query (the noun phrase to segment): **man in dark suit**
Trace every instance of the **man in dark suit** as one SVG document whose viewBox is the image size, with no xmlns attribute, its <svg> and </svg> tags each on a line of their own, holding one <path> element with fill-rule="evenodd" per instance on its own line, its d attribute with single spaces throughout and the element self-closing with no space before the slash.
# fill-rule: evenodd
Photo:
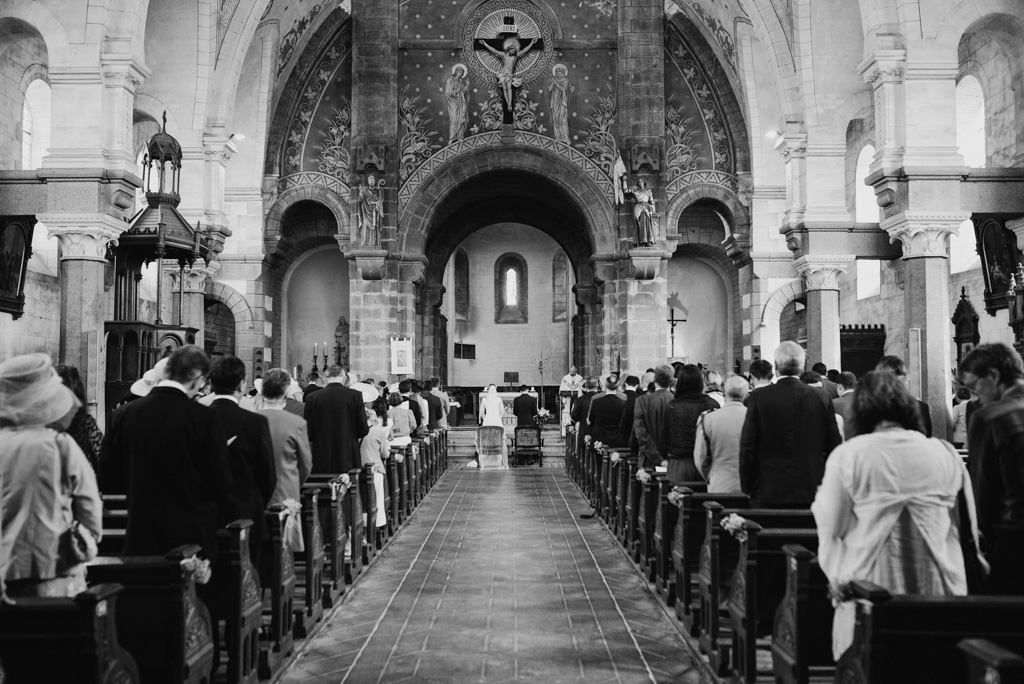
<svg viewBox="0 0 1024 684">
<path fill-rule="evenodd" d="M 421 396 L 426 400 L 428 408 L 427 423 L 427 427 L 429 431 L 435 431 L 440 427 L 442 419 L 444 415 L 443 405 L 441 399 L 433 393 L 433 384 L 432 380 L 425 380 L 422 384 L 422 389 Z"/>
<path fill-rule="evenodd" d="M 124 555 L 162 555 L 183 544 L 199 544 L 206 559 L 216 559 L 218 523 L 231 508 L 232 478 L 227 438 L 216 413 L 192 400 L 205 381 L 210 366 L 206 353 L 194 344 L 177 349 L 168 359 L 165 377 L 146 396 L 128 404 L 114 413 L 104 443 L 104 459 L 111 472 L 123 474 L 128 503 L 128 514 Z"/>
<path fill-rule="evenodd" d="M 827 366 L 823 362 L 818 362 L 812 366 L 812 370 L 821 376 L 822 387 L 834 401 L 836 399 L 840 396 L 838 390 L 836 383 L 829 379 Z"/>
<path fill-rule="evenodd" d="M 423 415 L 422 408 L 417 396 L 414 395 L 413 384 L 413 380 L 407 379 L 399 382 L 399 392 L 401 396 L 407 400 L 409 409 L 413 415 L 414 420 L 413 433 L 414 437 L 422 436 L 423 432 L 423 427 L 426 423 L 426 419 Z"/>
<path fill-rule="evenodd" d="M 833 401 L 834 409 L 837 415 L 841 416 L 843 420 L 843 431 L 848 440 L 855 433 L 853 430 L 853 408 L 852 404 L 854 391 L 856 387 L 856 376 L 851 372 L 846 371 L 839 374 L 836 379 L 836 384 L 839 391 L 839 398 Z"/>
<path fill-rule="evenodd" d="M 359 440 L 369 432 L 361 393 L 344 385 L 347 374 L 340 366 L 332 365 L 327 368 L 327 387 L 306 397 L 305 412 L 312 452 L 312 472 L 327 474 L 346 473 L 354 468 L 360 467 Z"/>
<path fill-rule="evenodd" d="M 521 394 L 513 400 L 513 413 L 517 419 L 517 426 L 532 426 L 536 425 L 535 419 L 538 414 L 537 400 L 528 394 L 526 385 L 522 385 L 518 388 Z"/>
<path fill-rule="evenodd" d="M 590 404 L 599 388 L 599 381 L 597 377 L 590 376 L 583 382 L 583 394 L 577 399 L 570 412 L 570 419 L 577 427 L 577 437 L 576 442 L 578 453 L 582 454 L 587 442 L 586 438 L 590 433 L 589 427 L 586 420 L 590 408 Z"/>
<path fill-rule="evenodd" d="M 215 398 L 209 406 L 226 433 L 229 452 L 229 463 L 233 479 L 233 486 L 229 496 L 230 506 L 220 512 L 219 525 L 224 526 L 237 519 L 249 519 L 253 521 L 249 539 L 250 554 L 255 568 L 260 568 L 260 553 L 263 544 L 269 537 L 264 511 L 276 487 L 276 473 L 273 455 L 273 446 L 267 418 L 257 413 L 241 408 L 239 401 L 244 392 L 246 371 L 244 362 L 233 355 L 217 358 L 211 365 L 210 382 Z"/>
<path fill-rule="evenodd" d="M 887 355 L 882 357 L 876 366 L 876 370 L 892 372 L 904 382 L 909 388 L 910 384 L 910 379 L 908 375 L 906 363 L 899 357 L 891 355 Z M 923 428 L 922 432 L 927 437 L 932 437 L 932 423 L 930 413 L 930 409 L 927 403 L 917 398 L 917 402 Z"/>
<path fill-rule="evenodd" d="M 639 467 L 651 468 L 661 464 L 667 456 L 665 445 L 665 417 L 667 404 L 672 400 L 675 381 L 674 368 L 666 363 L 655 368 L 654 373 L 655 393 L 637 397 L 634 408 L 633 432 L 638 445 Z"/>
<path fill-rule="evenodd" d="M 773 385 L 758 390 L 748 395 L 746 416 L 741 435 L 739 460 L 741 486 L 755 507 L 780 508 L 805 508 L 811 504 L 824 473 L 824 463 L 829 453 L 842 442 L 831 398 L 819 389 L 806 385 L 799 380 L 805 361 L 805 352 L 796 342 L 788 341 L 781 343 L 775 354 L 775 366 L 780 379 Z"/>
<path fill-rule="evenodd" d="M 620 442 L 631 447 L 632 454 L 636 457 L 638 450 L 638 444 L 632 439 L 635 402 L 640 395 L 639 391 L 640 379 L 634 375 L 627 375 L 623 382 L 625 401 L 619 427 Z"/>
<path fill-rule="evenodd" d="M 307 401 L 310 395 L 323 388 L 319 385 L 320 379 L 320 375 L 315 371 L 310 373 L 308 379 L 308 383 L 303 389 L 303 402 Z"/>
<path fill-rule="evenodd" d="M 626 402 L 625 395 L 617 392 L 618 386 L 618 377 L 613 374 L 606 377 L 605 382 L 605 391 L 592 400 L 588 418 L 592 440 L 611 447 L 623 447 L 628 445 L 628 434 L 624 439 L 619 430 Z"/>
</svg>

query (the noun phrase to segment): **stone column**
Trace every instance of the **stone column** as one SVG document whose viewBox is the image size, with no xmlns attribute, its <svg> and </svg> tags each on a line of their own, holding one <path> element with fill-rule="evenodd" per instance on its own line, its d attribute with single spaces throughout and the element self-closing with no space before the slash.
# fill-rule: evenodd
<svg viewBox="0 0 1024 684">
<path fill-rule="evenodd" d="M 440 374 L 442 363 L 441 359 L 447 352 L 443 330 L 439 336 L 438 324 L 442 317 L 440 310 L 443 300 L 445 289 L 443 285 L 437 283 L 425 284 L 419 288 L 417 310 L 417 342 L 422 351 L 422 369 L 418 369 L 417 373 L 420 377 L 427 378 Z"/>
<path fill-rule="evenodd" d="M 581 375 L 588 375 L 600 373 L 601 367 L 599 348 L 603 341 L 602 300 L 598 286 L 592 283 L 579 283 L 572 288 L 575 296 L 580 320 L 578 327 L 580 339 L 576 341 L 577 347 L 577 357 L 575 362 Z"/>
<path fill-rule="evenodd" d="M 48 237 L 58 237 L 60 244 L 61 325 L 58 361 L 78 368 L 84 380 L 90 410 L 102 426 L 105 408 L 104 404 L 105 358 L 104 326 L 106 297 L 104 284 L 107 248 L 109 243 L 117 239 L 127 224 L 107 214 L 82 215 L 56 214 L 46 214 L 36 217 L 49 228 Z"/>
<path fill-rule="evenodd" d="M 845 272 L 856 259 L 853 255 L 811 255 L 799 257 L 794 263 L 795 268 L 805 280 L 805 287 L 807 302 L 807 365 L 809 366 L 820 361 L 830 368 L 841 368 L 839 297 L 838 275 Z"/>
<path fill-rule="evenodd" d="M 805 217 L 807 202 L 807 137 L 805 133 L 795 129 L 786 132 L 776 143 L 776 148 L 784 160 L 786 172 L 787 208 L 785 215 L 785 224 L 780 232 L 784 232 L 788 228 L 795 228 L 802 224 Z"/>
<path fill-rule="evenodd" d="M 222 245 L 224 240 L 232 234 L 227 225 L 227 214 L 225 208 L 225 190 L 226 166 L 237 149 L 236 143 L 224 136 L 222 127 L 216 134 L 203 134 L 203 175 L 204 179 L 203 190 L 203 229 L 210 228 L 212 236 L 216 242 Z M 193 227 L 195 223 L 195 218 L 190 217 Z"/>
<path fill-rule="evenodd" d="M 424 373 L 422 347 L 416 336 L 417 286 L 423 279 L 424 263 L 423 259 L 403 261 L 390 259 L 384 250 L 361 249 L 350 251 L 350 322 L 351 369 L 361 378 L 370 377 L 394 382 L 401 378 L 391 374 L 391 337 L 413 337 L 413 352 L 417 355 L 412 375 L 418 377 Z"/>
<path fill-rule="evenodd" d="M 619 350 L 622 367 L 639 376 L 645 368 L 664 363 L 668 357 L 666 319 L 668 315 L 667 298 L 667 264 L 672 252 L 664 249 L 650 248 L 636 248 L 629 251 L 629 258 L 621 263 L 621 278 L 620 282 L 622 308 Z"/>
<path fill-rule="evenodd" d="M 920 389 L 919 395 L 930 407 L 934 437 L 946 438 L 951 404 L 951 332 L 949 302 L 949 270 L 946 248 L 948 236 L 957 234 L 961 223 L 970 217 L 969 212 L 931 212 L 905 211 L 884 220 L 880 227 L 902 244 L 905 288 L 905 323 L 910 335 L 910 347 L 905 357 L 911 374 L 912 389 Z M 915 330 L 920 331 L 920 345 L 915 342 Z"/>
<path fill-rule="evenodd" d="M 861 63 L 859 71 L 865 82 L 872 86 L 875 116 L 876 155 L 870 167 L 873 174 L 880 171 L 888 174 L 902 167 L 906 136 L 906 106 L 903 87 L 906 53 L 902 46 L 902 36 L 881 34 L 877 37 L 878 45 L 874 54 Z"/>
<path fill-rule="evenodd" d="M 182 319 L 184 326 L 196 328 L 196 344 L 205 348 L 205 287 L 206 279 L 215 275 L 219 269 L 219 264 L 215 261 L 208 265 L 199 263 L 190 268 L 186 268 L 184 273 L 185 283 L 183 299 Z"/>
</svg>

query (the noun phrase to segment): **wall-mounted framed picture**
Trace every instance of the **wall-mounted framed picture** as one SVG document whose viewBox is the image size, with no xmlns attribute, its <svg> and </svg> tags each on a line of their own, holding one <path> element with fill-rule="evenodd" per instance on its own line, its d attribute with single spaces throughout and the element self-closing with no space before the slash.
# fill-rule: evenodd
<svg viewBox="0 0 1024 684">
<path fill-rule="evenodd" d="M 391 340 L 391 373 L 397 375 L 411 375 L 413 372 L 413 359 L 412 338 L 401 338 L 393 337 Z"/>
<path fill-rule="evenodd" d="M 1021 253 L 1018 249 L 1014 233 L 1005 227 L 1006 218 L 980 215 L 975 215 L 972 219 L 975 229 L 985 285 L 984 299 L 986 311 L 993 316 L 998 309 L 1006 308 L 1010 277 L 1022 259 Z"/>
<path fill-rule="evenodd" d="M 23 314 L 25 301 L 24 290 L 27 271 L 27 264 L 31 256 L 31 247 L 35 221 L 34 216 L 9 216 L 0 218 L 0 311 L 10 313 L 15 321 Z"/>
</svg>

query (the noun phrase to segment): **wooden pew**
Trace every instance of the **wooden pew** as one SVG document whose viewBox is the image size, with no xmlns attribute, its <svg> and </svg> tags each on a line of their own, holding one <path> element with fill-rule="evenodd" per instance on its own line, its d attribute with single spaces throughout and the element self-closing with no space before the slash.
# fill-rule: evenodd
<svg viewBox="0 0 1024 684">
<path fill-rule="evenodd" d="M 617 525 L 618 505 L 617 496 L 619 477 L 619 449 L 604 447 L 604 462 L 607 475 L 605 479 L 606 488 L 604 494 L 605 505 L 604 512 L 604 519 L 613 535 L 616 536 Z"/>
<path fill-rule="evenodd" d="M 117 598 L 122 586 L 115 584 L 100 584 L 72 598 L 24 598 L 11 605 L 0 605 L 0 655 L 6 684 L 72 683 L 77 684 L 138 684 L 142 681 L 134 657 L 120 645 L 116 626 Z"/>
<path fill-rule="evenodd" d="M 697 579 L 700 603 L 700 622 L 699 643 L 701 652 L 707 655 L 712 669 L 721 675 L 726 673 L 729 660 L 729 646 L 722 643 L 719 618 L 722 614 L 723 603 L 722 598 L 729 595 L 726 590 L 739 560 L 739 545 L 729 533 L 722 529 L 720 520 L 733 512 L 766 528 L 814 528 L 813 516 L 809 510 L 769 509 L 747 509 L 735 510 L 725 509 L 716 502 L 704 503 L 706 517 L 705 537 L 701 552 Z"/>
<path fill-rule="evenodd" d="M 262 605 L 262 614 L 265 622 L 270 621 L 261 632 L 258 671 L 259 679 L 268 679 L 276 675 L 283 667 L 294 650 L 294 600 L 297 581 L 294 566 L 293 552 L 285 542 L 284 530 L 287 512 L 282 505 L 273 505 L 265 513 L 270 538 L 263 556 L 266 566 L 265 588 L 269 589 Z"/>
<path fill-rule="evenodd" d="M 650 477 L 646 483 L 642 483 L 640 489 L 640 499 L 638 503 L 637 522 L 637 545 L 636 560 L 647 579 L 653 582 L 656 578 L 656 562 L 653 538 L 656 511 L 658 507 L 659 485 L 656 472 L 652 469 L 647 469 Z"/>
<path fill-rule="evenodd" d="M 967 656 L 970 684 L 1024 684 L 1024 658 L 1012 651 L 1001 647 L 990 641 L 982 639 L 968 639 L 960 642 L 958 647 Z"/>
<path fill-rule="evenodd" d="M 856 624 L 852 646 L 839 658 L 835 681 L 845 684 L 890 684 L 912 682 L 965 682 L 969 675 L 967 660 L 956 646 L 965 638 L 988 639 L 1005 648 L 1018 652 L 1024 651 L 1024 597 L 985 596 L 937 597 L 894 595 L 871 582 L 855 581 L 849 586 L 856 600 Z"/>
<path fill-rule="evenodd" d="M 295 593 L 295 604 L 293 608 L 294 622 L 293 632 L 296 638 L 306 638 L 314 625 L 323 618 L 323 587 L 325 556 L 323 533 L 319 520 L 319 490 L 314 487 L 303 487 L 301 492 L 302 500 L 301 520 L 304 550 L 294 554 L 295 570 L 297 581 Z"/>
<path fill-rule="evenodd" d="M 816 528 L 793 529 L 765 528 L 755 522 L 746 522 L 736 537 L 740 547 L 739 561 L 734 572 L 728 606 L 732 645 L 730 666 L 734 682 L 753 683 L 758 679 L 757 656 L 758 638 L 772 634 L 775 611 L 786 595 L 787 557 L 783 549 L 787 544 L 800 544 L 816 551 L 818 538 Z M 769 678 L 774 679 L 768 671 Z"/>
<path fill-rule="evenodd" d="M 358 480 L 361 499 L 363 503 L 365 514 L 365 539 L 362 550 L 363 563 L 367 566 L 382 545 L 376 525 L 376 515 L 378 503 L 372 477 L 372 466 L 366 464 L 360 471 Z"/>
<path fill-rule="evenodd" d="M 658 474 L 658 498 L 653 537 L 653 543 L 655 551 L 656 589 L 664 599 L 668 608 L 676 605 L 678 589 L 672 547 L 678 523 L 679 508 L 669 501 L 669 495 L 675 488 L 666 474 Z M 702 481 L 684 483 L 680 486 L 690 491 L 702 493 L 706 491 L 706 483 Z"/>
<path fill-rule="evenodd" d="M 700 626 L 700 609 L 699 594 L 696 590 L 696 581 L 707 524 L 704 503 L 714 501 L 729 509 L 744 509 L 749 507 L 749 498 L 742 494 L 712 494 L 696 491 L 687 487 L 681 487 L 676 490 L 679 496 L 678 517 L 672 548 L 672 555 L 676 581 L 677 600 L 675 607 L 677 617 L 683 622 L 690 636 L 698 636 Z"/>
<path fill-rule="evenodd" d="M 345 579 L 347 584 L 352 584 L 355 577 L 359 575 L 364 566 L 363 559 L 363 549 L 366 535 L 363 514 L 363 504 L 360 493 L 359 480 L 361 470 L 353 469 L 348 473 L 350 485 L 343 495 L 344 514 L 347 526 L 347 532 L 349 548 L 345 561 Z"/>
<path fill-rule="evenodd" d="M 102 515 L 103 535 L 98 544 L 98 556 L 120 556 L 124 547 L 128 513 L 127 497 L 121 493 L 112 495 L 102 495 L 103 510 Z"/>
<path fill-rule="evenodd" d="M 399 501 L 400 519 L 404 522 L 412 513 L 413 507 L 409 477 L 409 464 L 408 464 L 410 448 L 406 447 L 391 447 L 391 455 L 396 461 L 396 470 L 398 475 L 399 485 Z M 402 458 L 400 464 L 397 459 L 400 454 Z"/>
<path fill-rule="evenodd" d="M 408 510 L 407 515 L 411 515 L 412 511 L 417 507 L 420 501 L 418 486 L 416 479 L 416 459 L 413 452 L 412 444 L 405 448 L 405 459 L 406 479 L 409 491 L 408 498 Z"/>
<path fill-rule="evenodd" d="M 307 480 L 302 488 L 312 488 L 318 490 L 319 519 L 324 539 L 325 563 L 324 569 L 322 599 L 324 608 L 330 608 L 337 604 L 345 590 L 346 581 L 345 570 L 345 558 L 348 541 L 347 523 L 345 514 L 344 497 L 347 486 L 341 476 L 313 481 Z"/>
<path fill-rule="evenodd" d="M 421 502 L 429 490 L 426 480 L 425 462 L 427 457 L 423 438 L 413 438 L 412 445 L 416 475 L 417 497 L 417 502 Z"/>
<path fill-rule="evenodd" d="M 815 554 L 800 545 L 787 545 L 783 547 L 787 565 L 785 594 L 775 613 L 771 646 L 775 681 L 780 684 L 807 684 L 813 677 L 832 677 L 835 671 L 831 637 L 834 611 L 828 593 L 829 583 L 819 566 Z"/>
<path fill-rule="evenodd" d="M 165 556 L 121 557 L 99 557 L 87 566 L 87 581 L 92 586 L 118 584 L 124 588 L 118 595 L 115 621 L 120 643 L 135 658 L 142 680 L 148 684 L 201 684 L 211 681 L 214 655 L 211 618 L 206 606 L 197 598 L 194 580 L 182 570 L 182 561 L 196 556 L 201 550 L 198 545 L 184 545 L 173 550 Z"/>
<path fill-rule="evenodd" d="M 639 552 L 638 517 L 643 486 L 637 479 L 636 475 L 639 469 L 638 458 L 631 457 L 628 461 L 628 477 L 626 495 L 626 536 L 625 547 L 635 563 L 639 561 Z"/>
<path fill-rule="evenodd" d="M 622 453 L 620 457 L 618 476 L 618 485 L 616 495 L 618 508 L 616 534 L 618 540 L 623 546 L 628 548 L 628 533 L 629 523 L 627 514 L 630 486 L 631 469 L 630 462 L 634 463 L 633 467 L 635 468 L 635 458 L 629 453 Z"/>
<path fill-rule="evenodd" d="M 405 471 L 404 463 L 398 463 L 398 457 L 401 456 L 404 462 L 404 454 L 401 449 L 392 447 L 390 451 L 388 474 L 392 489 L 392 499 L 393 509 L 392 513 L 396 532 L 407 516 L 405 509 L 403 478 Z"/>
<path fill-rule="evenodd" d="M 258 680 L 258 636 L 262 611 L 261 591 L 256 568 L 252 565 L 249 554 L 249 537 L 252 520 L 237 520 L 218 531 L 218 555 L 212 569 L 212 578 L 204 597 L 209 597 L 209 606 L 216 619 L 223 618 L 225 622 L 224 640 L 226 645 L 228 684 L 255 684 Z"/>
<path fill-rule="evenodd" d="M 595 456 L 599 471 L 598 494 L 597 498 L 600 504 L 598 512 L 600 518 L 604 520 L 607 525 L 610 521 L 610 511 L 611 507 L 609 498 L 609 494 L 611 475 L 611 467 L 610 454 L 605 448 L 596 451 Z"/>
</svg>

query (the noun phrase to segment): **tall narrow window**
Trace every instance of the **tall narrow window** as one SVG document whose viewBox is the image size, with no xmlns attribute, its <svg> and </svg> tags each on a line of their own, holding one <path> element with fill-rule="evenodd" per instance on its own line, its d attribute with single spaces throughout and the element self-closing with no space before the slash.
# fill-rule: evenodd
<svg viewBox="0 0 1024 684">
<path fill-rule="evenodd" d="M 521 255 L 513 253 L 506 253 L 497 259 L 495 266 L 494 282 L 495 290 L 495 323 L 502 324 L 519 324 L 528 322 L 527 263 Z"/>
<path fill-rule="evenodd" d="M 470 279 L 468 257 L 465 251 L 461 248 L 456 251 L 454 261 L 454 276 L 455 294 L 454 299 L 456 320 L 469 321 L 470 297 Z"/>
<path fill-rule="evenodd" d="M 985 123 L 986 115 L 984 94 L 980 83 L 973 75 L 965 75 L 960 80 L 955 90 L 957 117 L 957 143 L 965 164 L 975 168 L 984 168 L 986 164 L 986 138 Z M 980 267 L 981 261 L 978 252 L 976 235 L 972 221 L 966 219 L 960 226 L 958 235 L 949 237 L 949 258 L 950 272 L 954 274 Z"/>
<path fill-rule="evenodd" d="M 875 148 L 871 145 L 865 145 L 859 156 L 856 168 L 855 193 L 856 200 L 855 217 L 857 222 L 874 223 L 879 222 L 879 209 L 876 201 L 873 187 L 866 184 L 865 181 L 869 174 L 870 164 L 875 154 Z M 880 294 L 881 276 L 881 261 L 864 259 L 856 261 L 856 276 L 857 300 L 875 296 Z"/>
<path fill-rule="evenodd" d="M 31 82 L 26 90 L 23 104 L 22 119 L 22 170 L 29 170 L 41 167 L 43 158 L 47 153 L 50 143 L 51 95 L 51 88 L 44 80 L 38 79 Z"/>
<path fill-rule="evenodd" d="M 552 266 L 552 322 L 567 322 L 568 300 L 568 271 L 567 258 L 563 251 L 559 250 L 554 256 Z"/>
</svg>

